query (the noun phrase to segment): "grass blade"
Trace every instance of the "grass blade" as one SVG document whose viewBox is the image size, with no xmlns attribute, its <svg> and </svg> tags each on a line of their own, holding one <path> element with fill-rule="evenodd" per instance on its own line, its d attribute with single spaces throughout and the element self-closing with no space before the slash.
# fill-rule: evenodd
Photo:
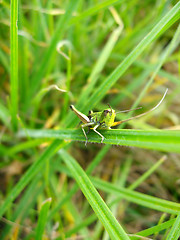
<svg viewBox="0 0 180 240">
<path fill-rule="evenodd" d="M 180 131 L 164 130 L 142 130 L 120 129 L 112 129 L 110 130 L 98 130 L 105 138 L 103 143 L 107 144 L 124 146 L 128 146 L 144 148 L 149 149 L 159 150 L 167 152 L 175 152 L 180 153 Z M 63 129 L 59 130 L 27 130 L 29 136 L 33 138 L 47 138 L 62 139 L 80 141 L 84 141 L 86 140 L 84 136 L 82 131 L 78 129 Z M 101 138 L 97 134 L 92 131 L 90 131 L 88 135 L 88 142 L 99 143 L 101 142 Z M 19 132 L 19 136 L 23 137 L 26 136 L 24 131 Z"/>
<path fill-rule="evenodd" d="M 85 196 L 95 212 L 108 232 L 112 240 L 113 239 L 129 239 L 129 238 L 112 214 L 96 190 L 86 174 L 79 165 L 66 151 L 62 150 L 58 151 L 71 172 Z"/>
<path fill-rule="evenodd" d="M 120 197 L 137 204 L 146 207 L 160 211 L 172 214 L 178 214 L 180 210 L 180 204 L 178 203 L 172 202 L 162 199 L 137 192 L 129 190 L 123 188 L 119 188 L 110 183 L 103 181 L 99 179 L 92 178 L 92 181 L 96 187 L 104 191 L 115 194 L 118 196 L 119 195 Z"/>
<path fill-rule="evenodd" d="M 156 233 L 164 230 L 170 228 L 175 221 L 175 219 L 172 219 L 167 221 L 163 223 L 162 223 L 159 225 L 146 229 L 135 234 L 138 235 L 146 237 Z M 141 238 L 134 236 L 136 237 L 132 236 L 131 239 L 135 240 L 138 239 L 143 239 L 140 237 Z"/>
<path fill-rule="evenodd" d="M 10 65 L 11 73 L 10 77 L 11 81 L 11 87 L 10 91 L 11 95 L 11 110 L 12 124 L 15 131 L 17 128 L 17 118 L 16 118 L 18 111 L 18 33 L 17 35 L 18 29 L 18 0 L 12 0 L 11 3 L 11 19 L 10 36 L 11 34 L 10 43 L 11 50 L 10 59 L 11 57 Z"/>
<path fill-rule="evenodd" d="M 169 240 L 175 240 L 179 239 L 180 233 L 180 212 L 176 219 L 168 235 L 166 239 Z"/>
<path fill-rule="evenodd" d="M 35 240 L 41 240 L 43 238 L 43 234 L 44 230 L 47 220 L 48 213 L 51 202 L 51 198 L 50 198 L 45 201 L 43 203 L 41 207 L 40 213 L 39 215 L 38 222 L 36 230 L 36 233 Z"/>
</svg>

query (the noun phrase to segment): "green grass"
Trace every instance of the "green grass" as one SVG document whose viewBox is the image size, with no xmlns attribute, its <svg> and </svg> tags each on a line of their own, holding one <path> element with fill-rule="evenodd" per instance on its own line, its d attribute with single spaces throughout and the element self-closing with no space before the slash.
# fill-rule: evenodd
<svg viewBox="0 0 180 240">
<path fill-rule="evenodd" d="M 103 142 L 105 144 L 124 146 L 138 147 L 157 150 L 161 150 L 167 152 L 175 152 L 180 153 L 180 131 L 174 131 L 148 130 L 144 130 L 116 129 L 110 130 L 98 130 L 105 138 Z M 69 140 L 80 141 L 85 143 L 86 140 L 82 130 L 77 130 L 71 129 L 63 130 L 27 130 L 28 135 L 32 138 L 44 138 L 44 141 L 51 139 Z M 101 143 L 101 137 L 91 130 L 88 134 L 88 143 Z M 18 136 L 24 137 L 26 136 L 26 132 L 20 132 Z"/>
<path fill-rule="evenodd" d="M 180 212 L 178 180 L 179 176 L 179 166 L 178 162 L 180 150 L 179 105 L 178 95 L 180 90 L 179 73 L 179 58 L 180 28 L 178 24 L 180 16 L 180 1 L 174 1 L 103 1 L 36 1 L 30 2 L 13 0 L 10 5 L 6 0 L 2 2 L 0 26 L 0 75 L 1 79 L 0 126 L 1 143 L 0 148 L 0 176 L 2 180 L 0 198 L 1 202 L 0 211 L 0 239 L 53 239 L 81 238 L 86 239 L 144 239 L 140 238 L 177 240 L 180 236 Z M 141 106 L 144 108 L 135 112 L 121 113 L 116 116 L 117 120 L 125 119 L 149 110 L 159 102 L 166 88 L 170 89 L 162 104 L 154 111 L 144 117 L 120 125 L 119 129 L 99 130 L 105 138 L 101 145 L 101 138 L 91 130 L 88 135 L 88 143 L 85 147 L 85 138 L 81 129 L 77 129 L 79 118 L 68 108 L 71 103 L 86 115 L 90 109 L 100 112 L 107 107 L 107 102 L 117 111 Z M 60 53 L 57 49 L 58 43 L 62 45 Z"/>
<path fill-rule="evenodd" d="M 12 125 L 15 131 L 16 129 L 17 131 L 17 124 L 18 104 L 18 0 L 13 0 L 11 3 L 11 16 L 10 35 L 10 49 L 11 53 L 10 60 L 10 73 L 11 85 L 10 83 L 11 88 L 10 92 L 11 96 L 11 111 Z"/>
</svg>

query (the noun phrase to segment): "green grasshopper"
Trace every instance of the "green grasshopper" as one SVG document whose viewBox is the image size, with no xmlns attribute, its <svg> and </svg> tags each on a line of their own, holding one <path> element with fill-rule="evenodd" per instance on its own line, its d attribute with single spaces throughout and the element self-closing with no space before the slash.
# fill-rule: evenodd
<svg viewBox="0 0 180 240">
<path fill-rule="evenodd" d="M 157 105 L 148 111 L 146 112 L 130 118 L 128 119 L 123 120 L 115 122 L 115 120 L 114 122 L 117 113 L 122 112 L 127 112 L 135 110 L 141 108 L 141 107 L 135 109 L 127 110 L 116 112 L 112 109 L 110 105 L 108 104 L 110 108 L 103 110 L 105 111 L 97 112 L 89 111 L 89 112 L 88 116 L 87 116 L 79 111 L 72 105 L 70 105 L 71 110 L 76 114 L 81 121 L 82 122 L 81 127 L 86 139 L 85 145 L 87 145 L 88 139 L 86 133 L 84 129 L 85 127 L 89 127 L 89 131 L 91 129 L 98 134 L 101 138 L 101 142 L 102 144 L 104 140 L 104 136 L 101 133 L 97 131 L 97 127 L 99 129 L 111 129 L 111 127 L 113 127 L 121 124 L 121 123 L 129 121 L 133 119 L 141 117 L 156 109 L 162 102 L 163 101 L 168 90 L 167 88 L 162 98 Z"/>
</svg>

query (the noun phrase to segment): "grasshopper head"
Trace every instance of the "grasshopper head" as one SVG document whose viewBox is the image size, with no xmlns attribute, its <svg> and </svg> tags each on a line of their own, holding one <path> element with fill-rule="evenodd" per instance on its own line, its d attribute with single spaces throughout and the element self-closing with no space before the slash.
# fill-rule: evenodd
<svg viewBox="0 0 180 240">
<path fill-rule="evenodd" d="M 111 127 L 114 122 L 115 116 L 116 115 L 115 110 L 114 111 L 111 107 L 111 109 L 105 109 L 102 114 L 102 117 L 101 122 L 103 122 L 105 127 L 109 128 L 110 127 Z"/>
</svg>

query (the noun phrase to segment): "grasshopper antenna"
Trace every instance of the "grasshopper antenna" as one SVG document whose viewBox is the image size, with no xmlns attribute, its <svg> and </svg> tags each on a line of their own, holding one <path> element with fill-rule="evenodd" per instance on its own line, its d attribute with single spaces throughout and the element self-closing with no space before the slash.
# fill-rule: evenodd
<svg viewBox="0 0 180 240">
<path fill-rule="evenodd" d="M 128 119 L 123 120 L 116 122 L 114 122 L 112 126 L 115 126 L 120 124 L 124 122 L 130 121 L 130 120 L 138 118 L 143 116 L 153 111 L 157 108 L 159 107 L 159 106 L 163 101 L 167 93 L 168 89 L 167 88 L 162 98 L 157 105 L 148 111 L 144 113 L 138 115 L 130 118 Z"/>
<path fill-rule="evenodd" d="M 140 109 L 143 107 L 138 107 L 133 109 L 128 110 L 124 110 L 116 112 L 116 114 L 124 112 L 128 112 Z"/>
<path fill-rule="evenodd" d="M 113 111 L 109 103 L 106 104 L 110 107 L 112 113 L 112 111 Z"/>
</svg>

